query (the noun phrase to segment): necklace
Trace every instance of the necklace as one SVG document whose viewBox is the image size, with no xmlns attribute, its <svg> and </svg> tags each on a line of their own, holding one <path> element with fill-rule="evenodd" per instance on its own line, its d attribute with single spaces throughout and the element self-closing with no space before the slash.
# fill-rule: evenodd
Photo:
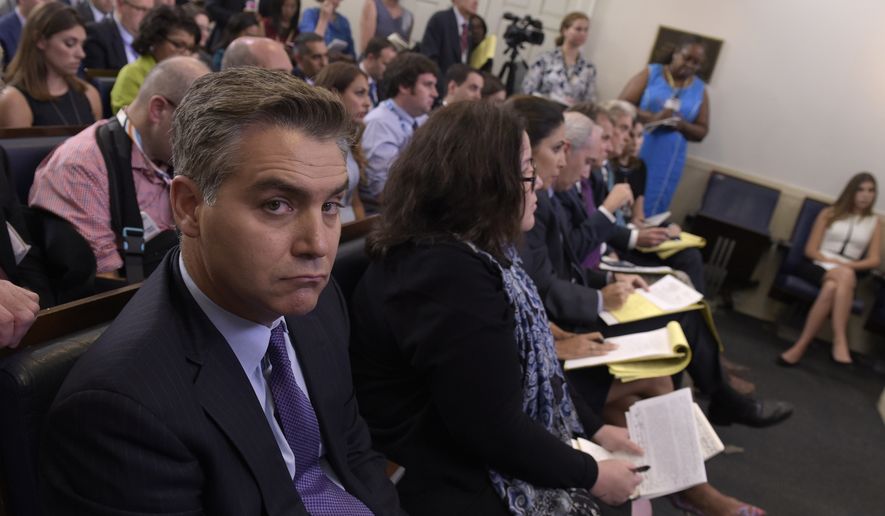
<svg viewBox="0 0 885 516">
<path fill-rule="evenodd" d="M 677 91 L 685 88 L 690 85 L 693 80 L 693 77 L 690 77 L 682 81 L 681 82 L 680 87 L 677 88 L 676 82 L 671 73 L 668 66 L 664 66 L 664 72 L 665 78 L 667 82 L 672 89 Z"/>
<path fill-rule="evenodd" d="M 72 108 L 78 126 L 84 125 L 73 99 L 73 91 L 70 87 L 67 92 L 61 97 L 67 97 Z M 57 98 L 49 102 L 55 112 L 62 121 L 64 125 L 72 125 L 67 118 L 57 106 L 57 102 L 61 98 Z"/>
</svg>

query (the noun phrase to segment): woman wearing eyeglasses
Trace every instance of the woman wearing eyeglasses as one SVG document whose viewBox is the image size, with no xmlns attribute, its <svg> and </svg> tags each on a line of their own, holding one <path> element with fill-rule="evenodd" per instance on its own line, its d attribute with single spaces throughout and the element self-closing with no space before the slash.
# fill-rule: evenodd
<svg viewBox="0 0 885 516">
<path fill-rule="evenodd" d="M 696 75 L 705 60 L 705 47 L 698 38 L 688 38 L 679 43 L 671 54 L 663 59 L 663 64 L 651 64 L 630 80 L 619 97 L 638 106 L 638 119 L 646 125 L 660 123 L 648 132 L 639 156 L 647 165 L 647 178 L 644 205 L 644 216 L 648 217 L 668 210 L 684 167 L 687 141 L 700 142 L 706 137 L 709 127 L 710 107 L 704 81 Z"/>
<path fill-rule="evenodd" d="M 200 27 L 181 7 L 160 6 L 148 13 L 139 26 L 139 33 L 133 43 L 134 50 L 139 53 L 140 57 L 120 70 L 111 93 L 111 105 L 114 112 L 131 103 L 135 98 L 146 76 L 158 62 L 171 57 L 192 55 L 201 36 Z"/>
<path fill-rule="evenodd" d="M 629 447 L 625 433 L 603 424 L 579 398 L 574 397 L 559 365 L 544 306 L 516 251 L 522 232 L 533 227 L 536 197 L 544 181 L 534 173 L 530 141 L 517 114 L 485 102 L 464 102 L 440 109 L 416 133 L 393 167 L 385 188 L 381 219 L 367 246 L 373 260 L 353 296 L 352 368 L 361 412 L 372 430 L 373 443 L 406 471 L 397 486 L 403 508 L 412 515 L 474 514 L 493 515 L 518 514 L 607 514 L 612 510 L 629 512 L 629 505 L 613 509 L 606 504 L 624 504 L 640 480 L 629 461 L 597 461 L 571 447 L 570 440 L 580 435 L 610 446 L 613 441 Z"/>
<path fill-rule="evenodd" d="M 31 11 L 17 52 L 6 74 L 7 87 L 0 92 L 0 127 L 22 127 L 60 125 L 89 125 L 101 116 L 101 104 L 99 96 L 95 88 L 76 77 L 76 73 L 84 56 L 83 45 L 86 35 L 83 23 L 72 8 L 61 3 L 53 2 L 39 5 Z"/>
</svg>

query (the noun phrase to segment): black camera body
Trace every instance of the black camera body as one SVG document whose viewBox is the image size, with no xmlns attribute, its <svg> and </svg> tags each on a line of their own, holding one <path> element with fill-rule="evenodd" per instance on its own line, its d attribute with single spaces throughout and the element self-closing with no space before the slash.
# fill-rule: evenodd
<svg viewBox="0 0 885 516">
<path fill-rule="evenodd" d="M 543 44 L 545 36 L 542 29 L 543 25 L 541 21 L 528 15 L 520 17 L 511 13 L 504 13 L 503 18 L 513 22 L 507 27 L 504 35 L 504 39 L 508 47 L 519 48 L 524 42 L 533 45 L 539 45 Z"/>
</svg>

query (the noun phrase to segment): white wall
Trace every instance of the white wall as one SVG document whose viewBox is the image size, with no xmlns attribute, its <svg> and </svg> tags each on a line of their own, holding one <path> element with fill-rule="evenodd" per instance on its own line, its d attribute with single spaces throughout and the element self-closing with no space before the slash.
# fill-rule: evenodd
<svg viewBox="0 0 885 516">
<path fill-rule="evenodd" d="M 689 153 L 710 162 L 833 197 L 838 194 L 849 176 L 862 169 L 874 172 L 881 182 L 885 177 L 885 149 L 881 137 L 885 122 L 885 68 L 881 58 L 885 45 L 885 32 L 880 25 L 885 16 L 885 2 L 874 0 L 855 0 L 843 2 L 810 2 L 802 0 L 597 0 L 587 51 L 599 68 L 599 85 L 602 99 L 617 96 L 629 78 L 645 64 L 660 24 L 715 37 L 725 40 L 708 92 L 711 99 L 711 131 L 703 143 L 690 145 Z M 885 195 L 881 195 L 876 208 L 885 212 Z"/>
</svg>

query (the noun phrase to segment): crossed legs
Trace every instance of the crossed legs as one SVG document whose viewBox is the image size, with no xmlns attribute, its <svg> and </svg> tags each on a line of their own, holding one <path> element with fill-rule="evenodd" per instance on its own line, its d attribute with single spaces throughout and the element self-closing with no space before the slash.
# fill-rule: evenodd
<svg viewBox="0 0 885 516">
<path fill-rule="evenodd" d="M 793 346 L 784 352 L 781 356 L 787 363 L 797 363 L 802 357 L 827 318 L 831 317 L 833 333 L 833 341 L 832 358 L 838 362 L 847 363 L 851 362 L 847 337 L 847 326 L 853 300 L 856 281 L 856 276 L 853 269 L 841 266 L 830 270 L 825 274 L 819 294 L 809 312 L 800 336 Z"/>
</svg>

